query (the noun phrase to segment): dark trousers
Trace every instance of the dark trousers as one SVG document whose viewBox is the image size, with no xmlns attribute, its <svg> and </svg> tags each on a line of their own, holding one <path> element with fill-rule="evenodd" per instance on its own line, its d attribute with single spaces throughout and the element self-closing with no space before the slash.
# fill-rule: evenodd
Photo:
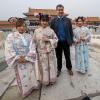
<svg viewBox="0 0 100 100">
<path fill-rule="evenodd" d="M 68 41 L 58 41 L 58 44 L 56 50 L 57 64 L 58 71 L 61 71 L 62 67 L 62 54 L 64 51 L 64 54 L 66 62 L 66 67 L 69 71 L 70 69 L 71 71 L 72 67 L 70 56 L 70 47 L 67 42 Z"/>
</svg>

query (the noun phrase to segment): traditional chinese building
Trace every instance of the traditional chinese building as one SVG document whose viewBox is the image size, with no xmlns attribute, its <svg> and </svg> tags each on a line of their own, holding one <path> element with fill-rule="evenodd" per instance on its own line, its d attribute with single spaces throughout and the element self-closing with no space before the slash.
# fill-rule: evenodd
<svg viewBox="0 0 100 100">
<path fill-rule="evenodd" d="M 25 18 L 29 20 L 31 25 L 38 25 L 39 21 L 39 19 L 37 15 L 40 13 L 44 14 L 48 14 L 50 18 L 55 17 L 53 16 L 57 16 L 57 13 L 55 9 L 33 9 L 29 8 L 28 12 L 23 14 L 27 17 Z M 67 16 L 69 15 L 65 13 L 66 17 Z"/>
<path fill-rule="evenodd" d="M 87 17 L 86 19 L 88 24 L 91 25 L 100 25 L 100 18 L 98 17 Z"/>
<path fill-rule="evenodd" d="M 12 29 L 14 26 L 14 24 L 12 24 L 7 21 L 0 21 L 0 30 L 7 31 L 13 30 Z"/>
</svg>

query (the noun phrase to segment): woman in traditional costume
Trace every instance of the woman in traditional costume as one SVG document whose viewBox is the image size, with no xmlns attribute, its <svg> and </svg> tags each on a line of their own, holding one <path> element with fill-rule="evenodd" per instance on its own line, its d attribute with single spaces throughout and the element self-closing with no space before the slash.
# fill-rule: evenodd
<svg viewBox="0 0 100 100">
<path fill-rule="evenodd" d="M 9 34 L 7 37 L 5 44 L 5 55 L 8 66 L 14 68 L 17 82 L 18 87 L 20 92 L 23 97 L 25 97 L 29 95 L 34 89 L 38 89 L 38 84 L 35 73 L 35 67 L 36 53 L 36 49 L 34 44 L 32 40 L 32 36 L 30 34 L 26 34 L 25 31 L 24 21 L 22 20 L 17 20 L 16 25 L 16 31 Z"/>
<path fill-rule="evenodd" d="M 48 22 L 49 24 L 49 16 L 47 15 L 40 15 L 40 20 L 41 24 L 40 28 L 36 29 L 34 33 L 33 38 L 36 44 L 37 51 L 39 63 L 39 65 L 38 63 L 39 67 L 41 74 L 40 74 L 42 78 L 41 80 L 40 80 L 43 85 L 48 85 L 52 83 L 55 83 L 56 81 L 57 72 L 56 61 L 55 53 L 55 49 L 57 45 L 57 41 L 58 41 L 57 37 L 53 30 L 49 27 Z"/>
<path fill-rule="evenodd" d="M 78 17 L 76 20 L 76 24 L 77 26 L 74 30 L 74 35 L 75 49 L 75 59 L 77 72 L 78 71 L 82 73 L 86 73 L 88 69 L 89 65 L 89 56 L 88 43 L 90 42 L 91 34 L 91 33 L 88 28 L 84 26 L 84 17 Z"/>
</svg>

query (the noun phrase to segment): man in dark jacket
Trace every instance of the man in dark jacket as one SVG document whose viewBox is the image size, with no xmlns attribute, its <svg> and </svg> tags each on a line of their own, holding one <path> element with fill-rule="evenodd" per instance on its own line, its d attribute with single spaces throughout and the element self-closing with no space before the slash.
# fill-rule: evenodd
<svg viewBox="0 0 100 100">
<path fill-rule="evenodd" d="M 58 42 L 57 48 L 56 49 L 56 53 L 57 61 L 58 71 L 57 75 L 58 77 L 61 73 L 62 65 L 62 53 L 64 50 L 64 53 L 66 61 L 66 68 L 68 69 L 69 75 L 73 75 L 72 68 L 72 66 L 70 58 L 70 46 L 72 45 L 73 41 L 73 36 L 72 25 L 70 19 L 65 16 L 64 13 L 64 6 L 60 4 L 56 6 L 56 8 L 58 16 L 57 16 L 53 19 L 52 19 L 50 24 L 52 29 L 54 30 L 57 36 L 59 41 Z"/>
</svg>

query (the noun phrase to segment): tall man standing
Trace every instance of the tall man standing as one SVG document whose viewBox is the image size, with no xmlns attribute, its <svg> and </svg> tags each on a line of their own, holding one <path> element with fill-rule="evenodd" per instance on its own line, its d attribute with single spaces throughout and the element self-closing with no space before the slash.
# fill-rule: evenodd
<svg viewBox="0 0 100 100">
<path fill-rule="evenodd" d="M 72 66 L 70 58 L 70 46 L 72 45 L 73 41 L 73 36 L 72 25 L 70 19 L 65 16 L 64 13 L 64 6 L 60 4 L 56 6 L 57 16 L 58 14 L 58 16 L 54 18 L 51 22 L 51 27 L 55 32 L 58 37 L 58 41 L 59 39 L 58 44 L 56 50 L 57 63 L 58 71 L 57 75 L 59 78 L 60 73 L 61 75 L 62 63 L 62 54 L 64 50 L 64 54 L 66 61 L 66 68 L 68 69 L 69 75 L 73 75 L 72 68 Z"/>
</svg>

